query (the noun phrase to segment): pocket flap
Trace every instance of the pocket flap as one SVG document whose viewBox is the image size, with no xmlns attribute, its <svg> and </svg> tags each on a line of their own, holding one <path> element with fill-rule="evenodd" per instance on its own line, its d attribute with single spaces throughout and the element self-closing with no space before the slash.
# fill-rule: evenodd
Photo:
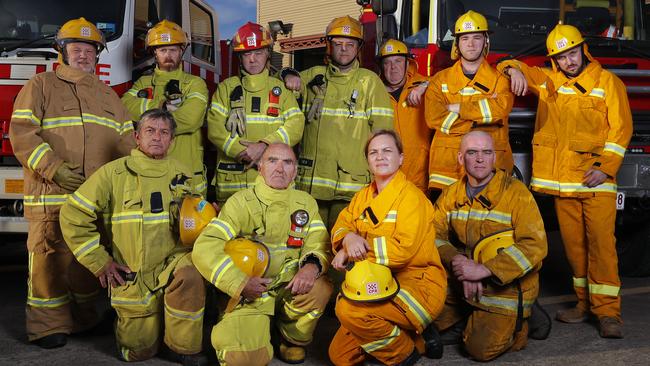
<svg viewBox="0 0 650 366">
<path fill-rule="evenodd" d="M 597 142 L 585 140 L 580 140 L 570 139 L 569 142 L 569 150 L 582 153 L 587 153 L 602 154 L 603 149 L 605 144 Z"/>
<path fill-rule="evenodd" d="M 541 133 L 535 133 L 532 142 L 533 145 L 537 145 L 551 147 L 556 147 L 557 145 L 557 138 L 554 136 L 549 134 Z"/>
</svg>

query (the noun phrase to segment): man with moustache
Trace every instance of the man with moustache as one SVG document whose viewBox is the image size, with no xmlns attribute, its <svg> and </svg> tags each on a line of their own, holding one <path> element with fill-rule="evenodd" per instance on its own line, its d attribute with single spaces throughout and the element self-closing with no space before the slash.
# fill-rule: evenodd
<svg viewBox="0 0 650 366">
<path fill-rule="evenodd" d="M 341 210 L 347 206 L 353 195 L 371 181 L 371 175 L 368 169 L 363 149 L 366 141 L 373 131 L 384 129 L 393 129 L 393 111 L 388 93 L 378 76 L 371 71 L 360 67 L 358 57 L 363 41 L 363 28 L 358 20 L 346 16 L 333 19 L 326 29 L 326 65 L 313 67 L 298 74 L 295 70 L 285 69 L 280 73 L 288 89 L 301 92 L 303 111 L 306 115 L 305 131 L 302 139 L 298 170 L 297 187 L 311 194 L 318 202 L 320 214 L 329 229 L 333 226 Z"/>
<path fill-rule="evenodd" d="M 508 117 L 513 105 L 514 97 L 510 91 L 508 80 L 491 67 L 486 58 L 489 51 L 488 23 L 483 15 L 470 10 L 459 17 L 454 26 L 454 42 L 451 52 L 452 60 L 459 59 L 453 66 L 437 73 L 433 78 L 425 96 L 425 118 L 430 127 L 436 130 L 430 150 L 429 169 L 429 187 L 432 191 L 432 198 L 437 197 L 442 189 L 452 184 L 463 176 L 463 170 L 456 157 L 462 136 L 473 130 L 485 131 L 491 135 L 495 143 L 496 167 L 510 173 L 513 167 L 512 151 L 509 144 Z"/>
<path fill-rule="evenodd" d="M 143 76 L 135 82 L 131 89 L 122 96 L 122 101 L 129 110 L 133 119 L 138 120 L 142 114 L 148 110 L 156 108 L 163 108 L 172 114 L 177 124 L 176 135 L 169 151 L 169 156 L 178 160 L 192 170 L 192 182 L 196 185 L 195 190 L 205 195 L 207 188 L 204 171 L 203 158 L 203 147 L 201 131 L 208 102 L 208 91 L 204 80 L 199 77 L 184 72 L 182 68 L 182 56 L 188 44 L 187 36 L 181 27 L 173 22 L 164 19 L 149 30 L 146 37 L 146 47 L 154 54 L 156 66 L 151 74 Z"/>
<path fill-rule="evenodd" d="M 67 21 L 57 33 L 55 46 L 59 53 L 59 65 L 55 71 L 40 73 L 31 78 L 16 97 L 9 133 L 15 156 L 23 165 L 25 178 L 24 215 L 29 224 L 27 247 L 29 255 L 29 271 L 26 316 L 26 327 L 29 341 L 43 348 L 52 348 L 64 346 L 70 333 L 84 331 L 94 326 L 98 320 L 94 302 L 99 286 L 97 279 L 77 262 L 65 243 L 59 227 L 59 211 L 68 196 L 102 165 L 127 154 L 134 145 L 132 119 L 114 91 L 95 75 L 95 68 L 101 52 L 106 46 L 104 36 L 94 25 L 83 18 Z"/>
<path fill-rule="evenodd" d="M 555 319 L 567 323 L 585 322 L 591 314 L 599 319 L 599 335 L 604 338 L 622 338 L 620 283 L 614 234 L 616 213 L 615 196 L 617 191 L 616 177 L 632 134 L 632 117 L 625 86 L 619 78 L 605 69 L 591 56 L 579 30 L 573 26 L 559 24 L 549 33 L 546 43 L 553 69 L 531 67 L 515 60 L 499 63 L 499 69 L 511 78 L 512 91 L 517 95 L 524 95 L 529 89 L 539 97 L 533 147 L 533 168 L 531 184 L 533 190 L 555 196 L 555 207 L 566 254 L 573 271 L 573 285 L 578 301 L 575 307 L 558 311 Z"/>
<path fill-rule="evenodd" d="M 444 190 L 434 206 L 435 243 L 448 274 L 448 292 L 445 306 L 435 323 L 439 330 L 453 332 L 460 326 L 465 349 L 474 360 L 488 361 L 507 351 L 516 351 L 526 347 L 529 328 L 537 335 L 543 327 L 542 339 L 550 332 L 550 319 L 534 324 L 529 324 L 529 318 L 539 290 L 538 275 L 542 260 L 547 255 L 547 242 L 542 219 L 534 199 L 524 184 L 499 169 L 495 169 L 496 154 L 492 137 L 485 131 L 471 131 L 463 136 L 457 158 L 466 173 L 461 179 Z M 450 344 L 460 342 L 460 338 L 449 339 L 448 334 L 442 333 L 443 343 Z"/>
</svg>

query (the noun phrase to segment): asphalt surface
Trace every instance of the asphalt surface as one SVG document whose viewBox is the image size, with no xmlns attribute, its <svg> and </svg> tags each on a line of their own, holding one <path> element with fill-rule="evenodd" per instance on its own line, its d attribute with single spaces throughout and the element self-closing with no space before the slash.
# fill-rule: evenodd
<svg viewBox="0 0 650 366">
<path fill-rule="evenodd" d="M 491 363 L 501 365 L 650 365 L 650 314 L 650 278 L 624 278 L 622 296 L 625 340 L 608 340 L 598 337 L 596 322 L 569 325 L 554 321 L 550 337 L 543 341 L 530 340 L 527 348 L 519 352 L 505 354 Z M 0 290 L 0 365 L 115 365 L 126 364 L 117 360 L 113 335 L 79 337 L 71 336 L 66 347 L 53 350 L 43 350 L 27 342 L 24 327 L 25 317 L 24 306 L 26 290 L 26 257 L 24 253 L 24 236 L 2 236 L 0 241 L 0 274 L 3 284 Z M 540 301 L 552 316 L 556 310 L 572 306 L 574 299 L 571 288 L 571 277 L 557 232 L 549 232 L 549 254 L 542 268 Z M 327 348 L 338 326 L 337 320 L 332 317 L 324 316 L 318 326 L 313 344 L 308 347 L 308 358 L 304 365 L 328 365 Z M 446 346 L 442 360 L 421 359 L 417 365 L 447 364 L 463 365 L 472 363 L 457 346 Z M 160 358 L 155 358 L 138 365 L 175 365 Z M 270 365 L 276 366 L 285 364 L 275 358 Z M 100 305 L 105 308 L 108 304 L 105 299 Z"/>
</svg>

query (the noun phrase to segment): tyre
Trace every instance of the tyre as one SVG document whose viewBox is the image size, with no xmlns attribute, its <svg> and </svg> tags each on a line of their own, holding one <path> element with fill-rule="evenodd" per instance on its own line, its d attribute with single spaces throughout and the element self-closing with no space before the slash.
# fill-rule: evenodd
<svg viewBox="0 0 650 366">
<path fill-rule="evenodd" d="M 633 277 L 641 277 L 650 276 L 650 226 L 646 225 L 630 225 L 617 227 L 617 249 L 619 264 L 619 271 L 622 276 Z"/>
</svg>

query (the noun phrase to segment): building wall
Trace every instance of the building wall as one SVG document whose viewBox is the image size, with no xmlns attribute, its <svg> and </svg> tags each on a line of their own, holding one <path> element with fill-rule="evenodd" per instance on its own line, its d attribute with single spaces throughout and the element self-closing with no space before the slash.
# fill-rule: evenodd
<svg viewBox="0 0 650 366">
<path fill-rule="evenodd" d="M 355 0 L 327 0 L 323 1 L 305 0 L 257 0 L 257 22 L 265 27 L 268 27 L 268 22 L 275 20 L 281 20 L 284 24 L 293 23 L 293 29 L 289 36 L 281 35 L 276 36 L 278 41 L 289 37 L 296 37 L 320 35 L 324 34 L 325 29 L 327 25 L 333 18 L 348 15 L 358 20 L 361 13 L 361 7 L 357 4 Z M 274 67 L 289 66 L 293 66 L 293 61 L 291 55 L 287 54 L 282 54 L 282 65 L 280 65 L 280 57 L 276 55 L 272 58 Z M 276 42 L 274 50 L 279 53 L 279 47 Z"/>
</svg>

